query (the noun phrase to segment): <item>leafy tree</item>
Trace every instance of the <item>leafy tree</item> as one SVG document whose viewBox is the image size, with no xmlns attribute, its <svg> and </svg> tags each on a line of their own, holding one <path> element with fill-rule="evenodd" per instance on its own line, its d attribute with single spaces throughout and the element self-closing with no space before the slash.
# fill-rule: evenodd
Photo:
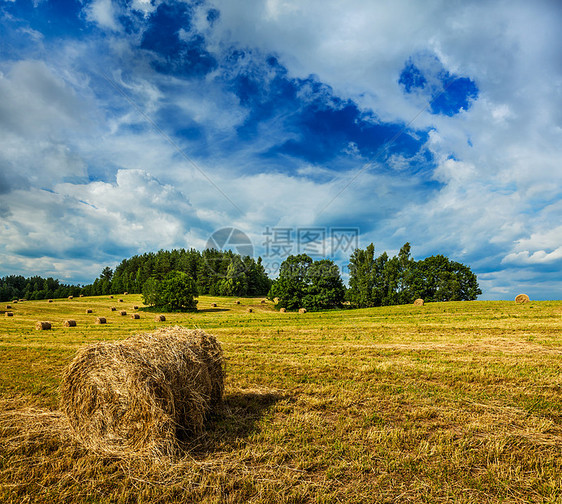
<svg viewBox="0 0 562 504">
<path fill-rule="evenodd" d="M 159 292 L 160 282 L 154 277 L 150 277 L 144 284 L 142 290 L 142 296 L 144 304 L 154 306 L 158 304 L 159 300 Z"/>
<path fill-rule="evenodd" d="M 168 311 L 196 311 L 198 301 L 193 298 L 199 295 L 195 281 L 186 273 L 179 271 L 173 271 L 168 273 L 160 283 L 158 290 L 159 299 L 157 305 L 161 306 Z"/>
</svg>

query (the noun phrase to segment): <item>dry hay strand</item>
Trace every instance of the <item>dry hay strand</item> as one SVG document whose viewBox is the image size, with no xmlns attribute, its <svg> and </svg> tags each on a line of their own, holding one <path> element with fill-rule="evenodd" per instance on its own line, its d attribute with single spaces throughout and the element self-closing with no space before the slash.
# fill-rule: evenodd
<svg viewBox="0 0 562 504">
<path fill-rule="evenodd" d="M 248 308 L 247 310 L 250 314 L 251 312 L 252 314 L 253 310 L 252 308 Z"/>
<path fill-rule="evenodd" d="M 106 324 L 106 322 L 107 322 L 105 317 L 97 317 L 96 320 L 96 324 Z"/>
<path fill-rule="evenodd" d="M 88 314 L 93 313 L 93 310 L 91 309 L 87 309 L 86 312 Z"/>
<path fill-rule="evenodd" d="M 163 315 L 157 315 L 154 320 L 157 322 L 161 322 L 166 321 L 166 317 Z"/>
<path fill-rule="evenodd" d="M 136 314 L 132 314 L 131 317 L 133 319 L 140 319 L 140 315 L 135 313 Z"/>
<path fill-rule="evenodd" d="M 8 317 L 12 317 L 14 316 L 13 312 L 7 311 L 6 313 L 5 311 L 5 316 Z"/>
<path fill-rule="evenodd" d="M 122 316 L 126 316 L 127 314 L 127 312 L 123 310 L 121 312 L 120 310 L 120 315 Z"/>
<path fill-rule="evenodd" d="M 6 305 L 6 309 L 8 310 L 12 309 L 12 306 L 10 305 Z"/>
<path fill-rule="evenodd" d="M 177 435 L 199 435 L 203 430 L 205 419 L 210 410 L 221 402 L 224 389 L 223 355 L 221 346 L 215 337 L 200 330 L 190 330 L 176 326 L 134 336 L 115 343 L 99 342 L 81 349 L 64 373 L 60 390 L 60 407 L 67 417 L 75 438 L 88 448 L 99 453 L 121 456 L 175 456 L 182 447 Z"/>
<path fill-rule="evenodd" d="M 69 319 L 64 321 L 64 326 L 67 327 L 76 327 L 76 321 L 72 319 Z"/>
<path fill-rule="evenodd" d="M 217 303 L 211 303 L 211 307 L 217 307 Z"/>
<path fill-rule="evenodd" d="M 306 308 L 300 308 L 299 311 L 299 313 L 305 313 L 307 312 Z"/>
<path fill-rule="evenodd" d="M 51 328 L 51 323 L 47 321 L 37 321 L 35 325 L 36 330 L 50 330 Z"/>
<path fill-rule="evenodd" d="M 415 305 L 413 306 L 423 306 L 424 304 L 424 300 L 420 298 L 419 298 L 415 300 L 413 304 Z"/>
<path fill-rule="evenodd" d="M 522 304 L 530 302 L 530 299 L 528 295 L 524 294 L 520 294 L 515 297 L 515 302 L 518 304 Z"/>
<path fill-rule="evenodd" d="M 286 313 L 286 308 L 280 308 L 280 312 L 282 313 Z"/>
<path fill-rule="evenodd" d="M 112 311 L 116 311 L 116 307 L 111 307 L 110 310 Z"/>
</svg>

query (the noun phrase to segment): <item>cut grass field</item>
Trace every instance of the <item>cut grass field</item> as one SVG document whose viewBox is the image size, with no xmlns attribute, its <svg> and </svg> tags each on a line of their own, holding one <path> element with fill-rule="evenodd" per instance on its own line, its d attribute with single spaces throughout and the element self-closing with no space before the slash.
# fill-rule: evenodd
<svg viewBox="0 0 562 504">
<path fill-rule="evenodd" d="M 459 302 L 300 314 L 279 313 L 259 299 L 244 299 L 200 297 L 199 312 L 191 314 L 166 313 L 166 322 L 154 322 L 155 313 L 132 309 L 142 304 L 138 295 L 126 295 L 122 304 L 107 296 L 12 304 L 13 317 L 0 317 L 0 502 L 179 503 L 409 503 L 562 503 L 562 301 L 516 304 L 512 302 Z M 214 333 L 222 343 L 228 363 L 224 407 L 209 419 L 206 434 L 190 443 L 183 458 L 175 461 L 120 460 L 93 455 L 70 440 L 58 408 L 58 390 L 61 374 L 81 345 L 102 340 L 116 340 L 165 325 L 179 325 Z M 35 321 L 51 321 L 52 331 L 35 331 Z M 111 306 L 141 315 L 139 320 L 120 316 Z M 95 325 L 96 316 L 107 317 L 107 325 Z M 66 319 L 75 319 L 77 327 L 63 327 Z"/>
</svg>

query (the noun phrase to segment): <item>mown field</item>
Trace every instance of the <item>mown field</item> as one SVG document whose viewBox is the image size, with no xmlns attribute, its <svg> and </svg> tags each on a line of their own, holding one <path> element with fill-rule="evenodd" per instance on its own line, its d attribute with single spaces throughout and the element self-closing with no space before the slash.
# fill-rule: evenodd
<svg viewBox="0 0 562 504">
<path fill-rule="evenodd" d="M 301 314 L 280 314 L 259 299 L 241 299 L 200 297 L 198 314 L 166 314 L 166 323 L 154 322 L 155 313 L 139 311 L 140 321 L 110 311 L 111 305 L 133 314 L 133 305 L 142 305 L 139 295 L 124 296 L 12 303 L 13 317 L 0 316 L 0 503 L 52 502 L 87 503 L 423 503 L 562 503 L 562 302 L 458 302 Z M 57 407 L 60 375 L 80 346 L 99 340 L 117 340 L 167 324 L 202 328 L 220 338 L 227 358 L 226 394 L 223 409 L 210 417 L 205 435 L 191 442 L 183 458 L 175 461 L 120 460 L 93 455 L 72 441 Z M 53 322 L 52 331 L 35 331 L 38 319 Z M 75 318 L 78 327 L 64 328 L 62 321 Z M 95 316 L 106 316 L 108 325 L 94 325 Z"/>
</svg>

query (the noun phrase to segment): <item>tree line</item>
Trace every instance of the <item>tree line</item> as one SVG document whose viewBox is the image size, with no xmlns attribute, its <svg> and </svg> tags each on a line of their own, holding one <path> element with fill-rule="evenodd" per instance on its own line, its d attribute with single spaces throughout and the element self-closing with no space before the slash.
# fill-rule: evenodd
<svg viewBox="0 0 562 504">
<path fill-rule="evenodd" d="M 338 266 L 329 259 L 314 260 L 306 254 L 290 256 L 281 264 L 278 279 L 272 280 L 268 277 L 260 258 L 243 257 L 230 251 L 179 249 L 136 255 L 123 261 L 113 270 L 107 266 L 93 283 L 82 287 L 62 284 L 51 278 L 11 276 L 0 279 L 0 301 L 6 301 L 19 298 L 41 299 L 83 295 L 102 295 L 126 292 L 143 294 L 149 304 L 159 305 L 159 299 L 167 293 L 166 306 L 194 309 L 196 304 L 188 300 L 203 294 L 226 296 L 267 296 L 276 302 L 276 307 L 291 310 L 302 308 L 312 311 L 341 307 L 345 304 L 358 308 L 412 303 L 415 299 L 420 298 L 427 302 L 440 301 L 474 300 L 482 293 L 475 274 L 468 267 L 439 254 L 417 261 L 411 257 L 409 242 L 404 245 L 396 256 L 390 258 L 385 251 L 375 258 L 375 248 L 372 243 L 364 249 L 355 249 L 349 260 L 349 287 L 344 285 Z M 169 297 L 176 289 L 179 281 L 186 286 L 186 297 L 180 300 Z"/>
</svg>

